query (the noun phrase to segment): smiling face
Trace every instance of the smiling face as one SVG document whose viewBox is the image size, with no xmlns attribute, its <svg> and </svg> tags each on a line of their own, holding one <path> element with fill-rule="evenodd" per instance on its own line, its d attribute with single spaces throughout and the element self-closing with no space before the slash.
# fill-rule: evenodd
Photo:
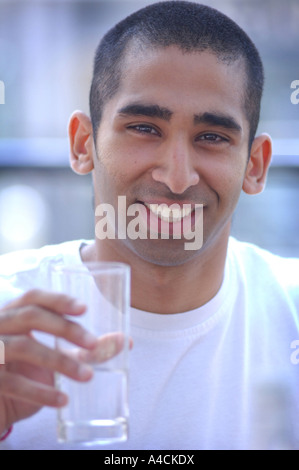
<svg viewBox="0 0 299 470">
<path fill-rule="evenodd" d="M 168 266 L 181 264 L 196 258 L 202 251 L 228 238 L 231 218 L 237 203 L 242 187 L 248 160 L 248 147 L 249 125 L 244 112 L 244 95 L 245 77 L 242 60 L 229 65 L 218 61 L 215 55 L 207 52 L 195 53 L 183 53 L 177 46 L 164 49 L 148 49 L 142 52 L 128 53 L 124 66 L 120 86 L 113 98 L 105 105 L 101 122 L 97 134 L 93 176 L 96 205 L 106 203 L 113 205 L 117 214 L 119 196 L 126 196 L 127 207 L 136 203 L 147 212 L 147 217 L 157 212 L 157 205 L 163 204 L 170 207 L 175 202 L 177 208 L 187 204 L 192 208 L 197 204 L 204 205 L 203 224 L 203 246 L 200 251 L 184 250 L 184 239 L 144 239 L 104 240 L 106 252 L 116 252 L 119 259 L 139 258 L 155 264 Z M 180 225 L 180 218 L 194 216 L 177 209 L 173 215 Z M 168 218 L 167 206 L 162 215 Z"/>
<path fill-rule="evenodd" d="M 244 113 L 243 88 L 245 84 L 241 61 L 229 65 L 219 62 L 215 56 L 209 53 L 184 53 L 175 46 L 165 49 L 147 50 L 146 54 L 138 53 L 128 55 L 124 68 L 120 88 L 113 98 L 105 106 L 101 123 L 97 135 L 94 175 L 95 203 L 111 203 L 117 212 L 117 196 L 126 196 L 127 207 L 135 203 L 147 206 L 147 213 L 156 212 L 158 204 L 189 204 L 192 208 L 196 204 L 204 204 L 203 228 L 204 232 L 203 249 L 218 238 L 228 234 L 231 217 L 238 201 L 248 160 L 248 146 L 249 126 Z M 151 262 L 164 265 L 181 264 L 199 253 L 184 250 L 184 240 L 165 239 L 127 240 L 112 241 L 114 245 L 118 244 L 120 252 L 124 250 Z M 179 218 L 185 214 L 176 212 Z"/>
</svg>

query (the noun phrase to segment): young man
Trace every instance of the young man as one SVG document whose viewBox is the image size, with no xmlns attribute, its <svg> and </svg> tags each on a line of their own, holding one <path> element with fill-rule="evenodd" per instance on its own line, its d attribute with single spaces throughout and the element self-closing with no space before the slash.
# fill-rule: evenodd
<svg viewBox="0 0 299 470">
<path fill-rule="evenodd" d="M 62 356 L 33 339 L 29 332 L 36 330 L 63 336 L 81 347 L 93 348 L 93 337 L 70 323 L 70 316 L 82 313 L 81 307 L 68 297 L 49 293 L 41 275 L 45 264 L 54 257 L 80 263 L 92 260 L 121 261 L 130 265 L 132 273 L 132 334 L 134 346 L 131 352 L 130 387 L 130 440 L 108 449 L 249 449 L 257 434 L 255 418 L 255 382 L 258 372 L 274 373 L 281 369 L 296 381 L 298 373 L 291 359 L 291 343 L 299 337 L 298 260 L 280 258 L 257 248 L 230 238 L 230 224 L 241 190 L 254 195 L 263 190 L 271 157 L 271 141 L 268 135 L 255 136 L 263 85 L 263 68 L 258 52 L 246 34 L 234 23 L 222 14 L 206 6 L 179 1 L 154 4 L 132 15 L 107 33 L 97 50 L 90 99 L 91 118 L 78 111 L 71 116 L 69 127 L 71 166 L 79 174 L 93 173 L 95 205 L 111 204 L 119 221 L 119 196 L 125 197 L 125 213 L 133 205 L 142 211 L 145 234 L 150 234 L 150 221 L 157 220 L 158 237 L 119 237 L 120 226 L 116 226 L 115 236 L 105 237 L 98 236 L 91 242 L 81 240 L 19 254 L 9 254 L 1 258 L 2 286 L 1 294 L 0 333 L 6 352 L 6 364 L 0 367 L 0 432 L 5 434 L 15 422 L 14 430 L 0 445 L 4 448 L 55 448 L 55 407 L 64 406 L 66 398 L 53 388 L 53 373 L 58 371 L 80 381 L 90 380 L 90 374 L 83 364 Z M 173 236 L 188 221 L 194 228 L 197 206 L 202 207 L 203 241 L 196 249 L 186 249 L 186 237 Z M 292 434 L 274 434 L 274 440 L 264 441 L 265 446 L 285 444 L 296 447 L 299 437 L 298 420 L 294 420 Z M 299 396 L 294 394 L 294 417 L 298 411 Z M 162 237 L 165 224 L 169 227 L 169 238 Z M 23 272 L 30 267 L 34 268 L 30 278 Z M 170 210 L 175 202 L 176 212 Z M 184 213 L 184 205 L 191 209 Z"/>
</svg>

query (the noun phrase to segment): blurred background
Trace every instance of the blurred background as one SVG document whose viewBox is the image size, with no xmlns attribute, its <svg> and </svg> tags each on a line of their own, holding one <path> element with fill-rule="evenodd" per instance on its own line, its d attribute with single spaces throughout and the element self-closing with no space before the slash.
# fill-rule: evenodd
<svg viewBox="0 0 299 470">
<path fill-rule="evenodd" d="M 155 2 L 139 0 L 107 0 L 81 1 L 73 0 L 29 1 L 0 0 L 0 233 L 0 254 L 18 249 L 29 248 L 80 238 L 94 238 L 91 177 L 81 177 L 72 173 L 68 166 L 67 122 L 73 110 L 80 109 L 88 113 L 88 98 L 94 52 L 102 35 L 119 20 L 139 8 Z M 269 132 L 273 139 L 274 153 L 266 190 L 259 196 L 242 195 L 233 221 L 233 234 L 240 239 L 250 241 L 284 256 L 299 256 L 299 105 L 291 103 L 291 83 L 299 78 L 299 0 L 203 0 L 199 2 L 216 8 L 228 15 L 244 28 L 254 41 L 261 53 L 265 65 L 266 81 L 259 132 Z"/>
</svg>

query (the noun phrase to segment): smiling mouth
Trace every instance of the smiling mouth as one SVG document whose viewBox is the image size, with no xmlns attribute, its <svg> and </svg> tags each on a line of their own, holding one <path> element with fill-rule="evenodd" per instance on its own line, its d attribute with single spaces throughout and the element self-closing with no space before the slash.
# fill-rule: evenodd
<svg viewBox="0 0 299 470">
<path fill-rule="evenodd" d="M 206 204 L 184 203 L 172 203 L 172 201 L 162 202 L 147 202 L 139 200 L 135 202 L 146 209 L 142 210 L 137 209 L 139 213 L 138 218 L 139 228 L 142 227 L 143 232 L 149 234 L 150 239 L 186 240 L 193 240 L 197 247 L 198 242 L 202 239 L 203 227 L 203 210 Z M 194 248 L 185 248 L 189 250 Z"/>
<path fill-rule="evenodd" d="M 179 207 L 178 204 L 173 204 L 169 206 L 166 204 L 153 204 L 143 203 L 153 214 L 163 221 L 170 223 L 180 222 L 184 218 L 189 216 L 193 210 L 191 204 L 186 204 L 182 207 Z"/>
</svg>

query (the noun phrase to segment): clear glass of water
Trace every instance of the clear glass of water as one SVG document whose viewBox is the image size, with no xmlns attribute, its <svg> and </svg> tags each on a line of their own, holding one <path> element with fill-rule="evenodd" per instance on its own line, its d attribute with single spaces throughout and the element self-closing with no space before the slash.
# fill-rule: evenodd
<svg viewBox="0 0 299 470">
<path fill-rule="evenodd" d="M 84 314 L 77 317 L 72 317 L 72 321 L 76 321 L 97 336 L 99 342 L 97 347 L 90 353 L 77 347 L 61 338 L 56 338 L 56 348 L 66 354 L 75 355 L 92 366 L 94 374 L 91 380 L 83 383 L 75 381 L 61 374 L 56 374 L 56 387 L 68 395 L 69 401 L 66 406 L 58 410 L 58 442 L 93 444 L 104 444 L 127 440 L 128 434 L 128 421 L 129 417 L 128 394 L 129 331 L 130 291 L 130 268 L 126 265 L 119 263 L 103 263 L 99 262 L 79 265 L 71 265 L 53 264 L 51 278 L 53 291 L 67 293 L 87 305 L 87 310 Z"/>
</svg>

